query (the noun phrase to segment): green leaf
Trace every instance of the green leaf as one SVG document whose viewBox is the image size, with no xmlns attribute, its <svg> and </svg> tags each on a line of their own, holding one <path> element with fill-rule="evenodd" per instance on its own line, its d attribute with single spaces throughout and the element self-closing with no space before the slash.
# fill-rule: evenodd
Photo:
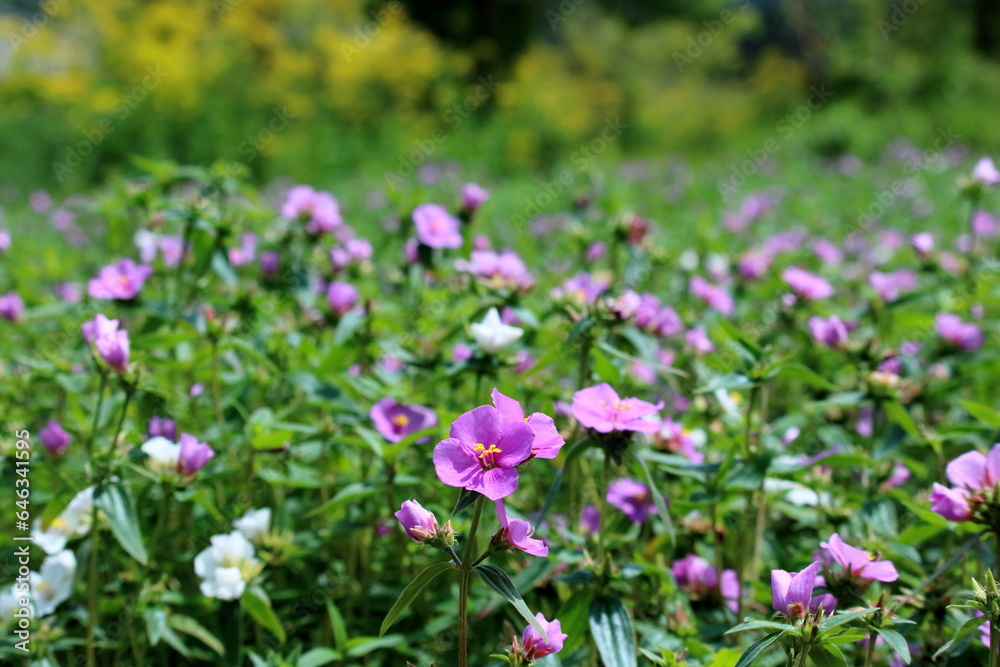
<svg viewBox="0 0 1000 667">
<path fill-rule="evenodd" d="M 751 667 L 767 648 L 783 635 L 783 631 L 770 634 L 759 640 L 746 649 L 735 666 L 737 667 Z"/>
<path fill-rule="evenodd" d="M 865 609 L 849 612 L 838 613 L 822 622 L 819 627 L 821 635 L 827 634 L 834 629 L 846 623 L 874 612 L 876 608 Z"/>
<path fill-rule="evenodd" d="M 491 588 L 511 603 L 524 619 L 539 632 L 543 639 L 547 639 L 547 634 L 545 630 L 531 613 L 517 589 L 503 570 L 497 566 L 489 563 L 483 563 L 475 568 L 481 579 Z"/>
<path fill-rule="evenodd" d="M 281 622 L 271 606 L 270 601 L 258 587 L 251 587 L 246 590 L 240 600 L 242 606 L 256 622 L 276 636 L 281 644 L 286 641 L 286 635 Z"/>
<path fill-rule="evenodd" d="M 432 581 L 443 572 L 454 567 L 452 562 L 441 562 L 430 566 L 424 570 L 413 579 L 402 592 L 384 619 L 379 632 L 379 637 L 383 636 L 400 615 L 413 601 L 420 592 Z"/>
<path fill-rule="evenodd" d="M 637 662 L 631 621 L 620 599 L 600 595 L 591 602 L 589 610 L 589 623 L 591 632 L 604 665 L 608 667 L 637 667 Z"/>
<path fill-rule="evenodd" d="M 988 622 L 983 616 L 974 616 L 968 620 L 960 627 L 955 636 L 939 649 L 933 656 L 935 660 L 953 647 L 957 643 L 976 630 L 984 623 Z"/>
<path fill-rule="evenodd" d="M 885 411 L 890 420 L 904 429 L 912 438 L 922 441 L 923 437 L 919 429 L 907 410 L 899 403 L 894 401 L 889 401 L 884 404 Z"/>
<path fill-rule="evenodd" d="M 333 602 L 328 600 L 326 605 L 335 647 L 344 649 L 346 645 L 348 637 L 345 622 L 339 610 Z"/>
<path fill-rule="evenodd" d="M 468 507 L 472 506 L 477 499 L 482 496 L 477 492 L 462 488 L 460 494 L 452 513 L 453 518 L 459 514 Z"/>
<path fill-rule="evenodd" d="M 774 621 L 758 620 L 753 620 L 738 625 L 728 630 L 725 634 L 730 634 L 749 630 L 766 628 L 767 629 L 777 630 L 785 632 L 798 632 L 798 628 L 789 624 L 778 623 Z"/>
<path fill-rule="evenodd" d="M 978 420 L 994 428 L 1000 428 L 1000 412 L 987 405 L 981 403 L 970 401 L 960 401 L 960 405 L 964 408 Z"/>
<path fill-rule="evenodd" d="M 882 628 L 877 631 L 906 664 L 910 664 L 911 660 L 910 651 L 907 643 L 904 637 L 896 631 L 889 628 Z"/>
<path fill-rule="evenodd" d="M 826 378 L 807 367 L 799 363 L 793 362 L 782 364 L 778 372 L 778 377 L 786 378 L 796 380 L 827 391 L 834 391 L 837 387 Z"/>
<path fill-rule="evenodd" d="M 647 484 L 652 494 L 654 502 L 657 509 L 657 515 L 653 518 L 654 524 L 664 528 L 669 538 L 671 545 L 676 545 L 676 535 L 667 504 L 662 494 L 659 490 L 644 459 L 640 456 L 636 456 L 635 459 L 645 475 Z"/>
<path fill-rule="evenodd" d="M 338 651 L 328 648 L 322 647 L 310 650 L 301 656 L 296 663 L 296 667 L 321 667 L 332 662 L 338 661 L 343 659 L 343 655 Z"/>
<path fill-rule="evenodd" d="M 848 664 L 843 653 L 837 646 L 829 644 L 816 644 L 809 653 L 809 657 L 817 667 L 844 667 Z"/>
<path fill-rule="evenodd" d="M 94 501 L 98 509 L 102 511 L 107 519 L 113 535 L 126 551 L 142 565 L 146 565 L 148 560 L 139 527 L 135 506 L 128 488 L 119 482 L 112 482 L 97 488 L 94 494 Z"/>
<path fill-rule="evenodd" d="M 222 643 L 219 639 L 196 620 L 188 616 L 177 614 L 171 614 L 168 618 L 168 623 L 172 628 L 196 638 L 221 656 L 224 656 L 224 648 Z"/>
<path fill-rule="evenodd" d="M 745 375 L 738 373 L 731 373 L 723 375 L 718 375 L 711 377 L 705 385 L 697 389 L 695 393 L 712 393 L 720 389 L 726 390 L 743 389 L 751 387 L 754 383 Z"/>
</svg>

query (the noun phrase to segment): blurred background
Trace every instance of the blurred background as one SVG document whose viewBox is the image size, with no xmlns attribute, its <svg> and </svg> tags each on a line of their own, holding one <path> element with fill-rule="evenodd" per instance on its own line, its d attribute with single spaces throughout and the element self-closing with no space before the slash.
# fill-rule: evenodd
<svg viewBox="0 0 1000 667">
<path fill-rule="evenodd" d="M 425 163 L 453 159 L 497 175 L 509 170 L 542 170 L 570 161 L 611 127 L 624 127 L 602 152 L 609 157 L 644 158 L 682 152 L 689 160 L 759 150 L 770 137 L 823 157 L 872 156 L 900 135 L 925 148 L 946 129 L 985 152 L 1000 147 L 1000 6 L 996 0 L 750 0 L 736 2 L 709 0 L 458 0 L 366 2 L 346 0 L 6 0 L 0 8 L 0 182 L 65 191 L 86 186 L 129 168 L 134 155 L 207 165 L 217 161 L 244 164 L 257 182 L 284 176 L 320 185 L 361 176 L 387 180 Z"/>
</svg>

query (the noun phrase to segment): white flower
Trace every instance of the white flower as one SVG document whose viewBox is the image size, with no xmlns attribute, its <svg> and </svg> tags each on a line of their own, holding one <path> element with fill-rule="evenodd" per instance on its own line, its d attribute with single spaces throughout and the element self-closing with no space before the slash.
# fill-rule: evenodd
<svg viewBox="0 0 1000 667">
<path fill-rule="evenodd" d="M 489 310 L 482 322 L 471 324 L 471 331 L 476 341 L 484 351 L 490 354 L 494 354 L 520 338 L 523 334 L 523 329 L 503 324 L 495 307 Z"/>
<path fill-rule="evenodd" d="M 76 495 L 58 517 L 52 520 L 47 528 L 43 531 L 41 527 L 42 523 L 40 518 L 35 520 L 31 533 L 35 543 L 49 554 L 54 554 L 63 550 L 69 539 L 87 534 L 91 526 L 93 495 L 94 487 L 90 486 L 83 490 Z"/>
<path fill-rule="evenodd" d="M 831 501 L 829 492 L 818 492 L 804 485 L 791 481 L 772 478 L 766 478 L 764 484 L 764 490 L 769 493 L 782 495 L 786 501 L 794 505 L 813 507 L 820 505 L 829 505 Z"/>
<path fill-rule="evenodd" d="M 205 596 L 226 600 L 233 600 L 241 597 L 247 584 L 259 573 L 262 565 L 254 556 L 254 547 L 240 531 L 234 531 L 225 535 L 216 535 L 211 538 L 211 546 L 199 553 L 194 560 L 195 573 L 203 579 L 199 587 Z"/>
<path fill-rule="evenodd" d="M 146 465 L 152 472 L 159 474 L 168 474 L 176 472 L 181 448 L 180 444 L 175 443 L 164 437 L 156 436 L 145 442 L 139 449 L 147 456 Z"/>
<path fill-rule="evenodd" d="M 39 572 L 30 572 L 29 577 L 31 590 L 30 597 L 35 613 L 41 618 L 54 612 L 58 605 L 67 600 L 72 592 L 77 563 L 74 553 L 69 550 L 63 550 L 44 559 Z"/>
<path fill-rule="evenodd" d="M 239 519 L 233 522 L 233 526 L 251 542 L 256 542 L 270 531 L 271 511 L 268 507 L 256 510 L 249 510 Z"/>
</svg>

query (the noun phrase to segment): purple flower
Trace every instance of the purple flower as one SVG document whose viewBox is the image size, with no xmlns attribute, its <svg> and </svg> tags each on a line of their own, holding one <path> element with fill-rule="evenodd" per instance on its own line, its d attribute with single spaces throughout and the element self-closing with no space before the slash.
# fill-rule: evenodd
<svg viewBox="0 0 1000 667">
<path fill-rule="evenodd" d="M 367 239 L 357 238 L 351 238 L 344 242 L 343 247 L 333 248 L 330 252 L 330 260 L 335 269 L 342 269 L 354 264 L 360 264 L 370 259 L 372 255 L 373 251 L 371 244 Z"/>
<path fill-rule="evenodd" d="M 811 301 L 828 298 L 834 294 L 834 289 L 830 283 L 824 279 L 795 266 L 790 266 L 783 271 L 782 276 L 798 297 Z"/>
<path fill-rule="evenodd" d="M 892 562 L 887 560 L 878 560 L 877 557 L 867 551 L 853 547 L 845 543 L 838 534 L 834 532 L 826 543 L 821 541 L 820 545 L 825 551 L 820 554 L 822 561 L 829 567 L 835 563 L 840 565 L 842 569 L 842 575 L 846 577 L 887 582 L 892 582 L 898 580 L 898 574 Z"/>
<path fill-rule="evenodd" d="M 738 608 L 740 589 L 737 573 L 731 569 L 724 570 L 720 578 L 716 568 L 703 558 L 695 554 L 690 554 L 684 558 L 673 562 L 672 567 L 672 573 L 679 587 L 686 592 L 691 599 L 696 600 L 708 593 L 720 594 L 728 608 L 736 612 Z"/>
<path fill-rule="evenodd" d="M 330 193 L 316 190 L 306 185 L 299 185 L 290 190 L 286 200 L 281 208 L 281 216 L 289 220 L 300 220 L 306 222 L 306 232 L 310 234 L 332 233 L 343 224 L 338 202 Z"/>
<path fill-rule="evenodd" d="M 52 206 L 52 198 L 48 192 L 43 190 L 35 190 L 30 193 L 29 198 L 29 204 L 34 212 L 40 214 L 44 213 Z"/>
<path fill-rule="evenodd" d="M 732 313 L 734 306 L 733 300 L 725 290 L 708 282 L 699 276 L 693 276 L 690 280 L 690 289 L 694 295 L 708 304 L 712 309 L 716 310 L 724 315 L 728 315 Z"/>
<path fill-rule="evenodd" d="M 548 557 L 548 548 L 542 540 L 533 538 L 534 528 L 526 521 L 517 519 L 509 520 L 502 500 L 496 500 L 495 503 L 497 515 L 501 530 L 494 539 L 497 543 L 523 551 L 531 555 L 542 557 Z"/>
<path fill-rule="evenodd" d="M 890 477 L 885 480 L 879 488 L 886 489 L 897 488 L 906 482 L 910 478 L 911 473 L 904 463 L 897 461 L 894 465 Z"/>
<path fill-rule="evenodd" d="M 958 522 L 971 520 L 973 513 L 970 503 L 971 496 L 967 490 L 960 488 L 949 488 L 934 482 L 929 499 L 931 503 L 931 510 L 949 520 Z"/>
<path fill-rule="evenodd" d="M 709 354 L 715 350 L 715 346 L 708 337 L 706 331 L 702 325 L 689 330 L 685 335 L 685 340 L 688 346 L 698 354 Z"/>
<path fill-rule="evenodd" d="M 277 251 L 269 250 L 261 253 L 259 261 L 262 274 L 270 277 L 276 275 L 279 269 L 280 260 L 280 256 Z"/>
<path fill-rule="evenodd" d="M 512 424 L 527 423 L 532 429 L 534 436 L 531 452 L 532 457 L 547 459 L 555 459 L 565 442 L 556 428 L 552 418 L 540 412 L 535 412 L 526 418 L 519 402 L 504 395 L 494 388 L 491 395 L 494 406 L 500 413 L 504 427 Z"/>
<path fill-rule="evenodd" d="M 594 305 L 598 299 L 609 287 L 608 281 L 594 277 L 588 273 L 580 273 L 575 276 L 566 280 L 562 285 L 553 289 L 551 294 L 554 299 L 570 301 L 579 305 Z"/>
<path fill-rule="evenodd" d="M 424 543 L 438 532 L 440 527 L 435 515 L 421 506 L 416 500 L 407 500 L 402 503 L 400 510 L 396 512 L 395 516 L 411 539 L 419 543 Z"/>
<path fill-rule="evenodd" d="M 444 207 L 434 204 L 424 204 L 415 208 L 412 213 L 412 218 L 416 228 L 417 237 L 420 243 L 431 248 L 460 248 L 462 244 L 462 238 L 460 230 L 460 221 L 449 213 Z"/>
<path fill-rule="evenodd" d="M 1000 481 L 1000 442 L 986 455 L 974 450 L 961 455 L 949 463 L 946 469 L 946 476 L 955 488 L 951 488 L 935 483 L 930 498 L 932 505 L 931 509 L 949 520 L 958 521 L 970 520 L 973 516 L 973 503 L 982 501 L 984 496 L 991 494 Z"/>
<path fill-rule="evenodd" d="M 980 209 L 973 212 L 971 219 L 971 230 L 974 235 L 981 236 L 995 236 L 1000 228 L 1000 221 L 995 216 L 988 212 Z"/>
<path fill-rule="evenodd" d="M 819 238 L 814 241 L 812 247 L 813 251 L 824 264 L 839 264 L 843 258 L 843 252 L 834 244 L 828 240 L 823 238 Z"/>
<path fill-rule="evenodd" d="M 774 256 L 770 253 L 762 250 L 757 250 L 751 249 L 746 252 L 740 260 L 738 268 L 740 275 L 747 280 L 758 280 L 766 274 L 774 260 Z"/>
<path fill-rule="evenodd" d="M 228 255 L 230 264 L 234 266 L 240 266 L 252 262 L 255 257 L 258 239 L 256 234 L 248 232 L 242 235 L 240 246 L 228 249 Z M 166 262 L 166 254 L 164 251 L 164 259 Z"/>
<path fill-rule="evenodd" d="M 97 314 L 94 319 L 81 325 L 81 331 L 86 341 L 94 346 L 101 357 L 108 365 L 120 373 L 124 373 L 127 369 L 130 353 L 130 345 L 127 331 L 120 329 L 118 320 L 109 320 L 102 314 Z"/>
<path fill-rule="evenodd" d="M 173 442 L 176 442 L 176 424 L 175 420 L 167 417 L 152 416 L 149 421 L 147 432 L 147 438 L 160 437 L 164 437 Z"/>
<path fill-rule="evenodd" d="M 8 230 L 0 229 L 0 254 L 2 254 L 9 250 L 11 246 L 11 236 Z"/>
<path fill-rule="evenodd" d="M 478 185 L 470 182 L 463 185 L 461 191 L 462 207 L 469 212 L 474 212 L 484 203 L 489 199 L 489 192 Z"/>
<path fill-rule="evenodd" d="M 406 405 L 399 404 L 394 398 L 386 397 L 375 403 L 370 410 L 370 416 L 378 432 L 390 442 L 400 442 L 408 436 L 419 431 L 436 426 L 438 422 L 434 409 L 416 404 Z"/>
<path fill-rule="evenodd" d="M 215 453 L 208 444 L 198 442 L 197 437 L 182 432 L 179 442 L 180 447 L 177 465 L 177 473 L 184 475 L 190 475 L 198 471 L 211 459 L 215 456 Z"/>
<path fill-rule="evenodd" d="M 912 236 L 911 241 L 911 245 L 921 259 L 927 258 L 933 251 L 934 247 L 934 240 L 932 235 L 928 232 L 922 232 Z"/>
<path fill-rule="evenodd" d="M 185 247 L 182 237 L 178 236 L 162 236 L 159 241 L 159 248 L 164 265 L 168 267 L 173 267 L 178 265 L 183 258 Z M 256 235 L 248 234 L 243 236 L 245 245 L 247 236 L 253 236 L 256 242 Z"/>
<path fill-rule="evenodd" d="M 580 532 L 584 534 L 592 533 L 597 534 L 600 529 L 600 512 L 598 508 L 592 504 L 588 504 L 582 509 L 580 517 Z"/>
<path fill-rule="evenodd" d="M 804 616 L 811 607 L 813 600 L 812 592 L 815 587 L 820 566 L 820 562 L 814 562 L 799 573 L 792 573 L 782 570 L 772 570 L 771 575 L 771 580 L 773 608 L 790 619 L 796 619 Z"/>
<path fill-rule="evenodd" d="M 455 268 L 460 271 L 472 274 L 482 282 L 495 288 L 508 288 L 527 289 L 533 285 L 533 279 L 522 259 L 515 252 L 508 250 L 497 252 L 490 250 L 474 250 L 471 254 L 470 260 L 458 259 L 455 263 Z"/>
<path fill-rule="evenodd" d="M 81 301 L 82 295 L 81 284 L 74 282 L 61 282 L 56 285 L 54 289 L 56 296 L 66 302 L 75 303 Z"/>
<path fill-rule="evenodd" d="M 965 323 L 959 315 L 948 313 L 938 313 L 935 322 L 935 327 L 939 336 L 954 347 L 964 351 L 975 351 L 981 348 L 984 338 L 981 329 L 973 323 Z"/>
<path fill-rule="evenodd" d="M 600 433 L 608 433 L 614 430 L 654 433 L 660 430 L 660 422 L 644 419 L 662 409 L 664 405 L 662 402 L 654 404 L 634 398 L 621 399 L 615 390 L 606 382 L 595 386 L 579 390 L 574 394 L 572 406 L 573 416 L 584 426 L 595 430 Z"/>
<path fill-rule="evenodd" d="M 608 503 L 620 509 L 632 523 L 644 523 L 649 514 L 657 514 L 657 509 L 653 500 L 652 494 L 648 486 L 633 479 L 623 478 L 611 482 L 608 486 L 606 499 Z"/>
<path fill-rule="evenodd" d="M 603 241 L 596 241 L 587 248 L 585 259 L 587 263 L 595 262 L 605 256 L 607 252 L 607 244 Z"/>
<path fill-rule="evenodd" d="M 998 171 L 991 158 L 987 157 L 983 157 L 975 164 L 972 174 L 972 179 L 977 183 L 988 186 L 1000 184 L 1000 171 Z"/>
<path fill-rule="evenodd" d="M 838 316 L 832 316 L 827 319 L 817 316 L 812 316 L 807 323 L 812 337 L 816 342 L 827 346 L 833 349 L 842 349 L 846 344 L 848 340 L 848 327 Z"/>
<path fill-rule="evenodd" d="M 137 265 L 130 259 L 126 258 L 100 269 L 97 277 L 88 281 L 88 293 L 92 298 L 103 299 L 129 300 L 135 297 L 153 271 L 150 266 L 142 265 Z"/>
<path fill-rule="evenodd" d="M 544 630 L 546 635 L 545 640 L 533 626 L 529 625 L 525 628 L 522 637 L 524 656 L 529 662 L 548 655 L 557 653 L 562 650 L 564 643 L 568 635 L 562 633 L 560 621 L 554 620 L 549 623 L 539 611 L 535 617 Z"/>
<path fill-rule="evenodd" d="M 894 301 L 898 299 L 901 291 L 908 291 L 914 289 L 917 284 L 916 276 L 912 271 L 906 270 L 902 270 L 889 273 L 883 273 L 876 271 L 872 272 L 869 278 L 869 283 L 879 294 L 881 299 L 886 302 Z"/>
<path fill-rule="evenodd" d="M 355 306 L 359 296 L 358 290 L 352 284 L 341 281 L 335 281 L 330 283 L 327 293 L 327 299 L 331 309 L 335 313 L 339 316 L 343 316 Z"/>
<path fill-rule="evenodd" d="M 11 291 L 0 296 L 0 317 L 15 322 L 19 321 L 23 315 L 25 308 L 24 302 L 16 291 Z"/>
<path fill-rule="evenodd" d="M 51 453 L 56 455 L 60 454 L 66 450 L 71 441 L 71 437 L 56 420 L 50 419 L 45 426 L 39 433 L 39 439 L 44 448 Z"/>
<path fill-rule="evenodd" d="M 683 425 L 666 418 L 662 423 L 659 432 L 656 436 L 658 443 L 670 451 L 678 451 L 694 463 L 699 464 L 704 462 L 704 454 L 698 451 L 694 437 Z"/>
<path fill-rule="evenodd" d="M 451 426 L 450 437 L 438 443 L 434 450 L 433 459 L 438 477 L 446 485 L 478 492 L 493 501 L 510 495 L 516 491 L 518 484 L 518 474 L 516 467 L 531 457 L 534 435 L 533 429 L 525 422 L 504 424 L 500 411 L 491 406 L 481 406 L 460 416 Z"/>
<path fill-rule="evenodd" d="M 455 363 L 460 363 L 469 359 L 472 357 L 473 353 L 472 349 L 468 345 L 462 344 L 455 344 L 452 349 L 452 358 Z"/>
</svg>

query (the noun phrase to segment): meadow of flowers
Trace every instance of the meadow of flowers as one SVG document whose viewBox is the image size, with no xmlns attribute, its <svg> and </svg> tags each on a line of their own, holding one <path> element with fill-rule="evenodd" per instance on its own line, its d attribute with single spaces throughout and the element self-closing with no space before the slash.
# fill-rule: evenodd
<svg viewBox="0 0 1000 667">
<path fill-rule="evenodd" d="M 141 173 L 65 198 L 0 190 L 0 395 L 3 399 L 0 662 L 35 666 L 216 664 L 315 667 L 322 665 L 801 665 L 1000 664 L 1000 592 L 994 576 L 1000 521 L 1000 417 L 996 397 L 1000 174 L 990 158 L 956 146 L 931 154 L 896 141 L 877 162 L 792 160 L 746 185 L 731 178 L 738 168 L 694 169 L 681 158 L 627 163 L 603 177 L 535 182 L 462 178 L 458 165 L 429 165 L 400 187 L 279 183 L 257 190 L 228 171 L 141 161 Z"/>
</svg>

